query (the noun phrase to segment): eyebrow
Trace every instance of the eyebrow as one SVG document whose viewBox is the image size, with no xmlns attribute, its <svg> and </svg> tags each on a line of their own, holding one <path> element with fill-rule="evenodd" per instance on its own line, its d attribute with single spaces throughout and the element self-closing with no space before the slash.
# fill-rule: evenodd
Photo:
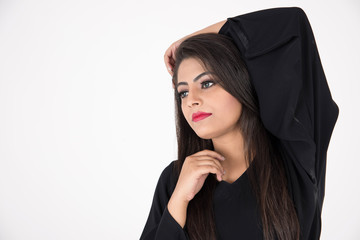
<svg viewBox="0 0 360 240">
<path fill-rule="evenodd" d="M 204 72 L 200 74 L 192 80 L 194 81 L 192 82 L 195 82 L 205 75 L 212 74 L 212 72 L 207 71 L 205 72 Z M 188 83 L 186 82 L 180 82 L 177 84 L 177 88 L 178 87 L 181 85 L 188 85 Z"/>
</svg>

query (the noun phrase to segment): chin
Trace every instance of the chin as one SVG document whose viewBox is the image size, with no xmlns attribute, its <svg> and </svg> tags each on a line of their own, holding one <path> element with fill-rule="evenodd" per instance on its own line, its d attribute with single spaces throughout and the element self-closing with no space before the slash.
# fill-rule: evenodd
<svg viewBox="0 0 360 240">
<path fill-rule="evenodd" d="M 208 140 L 212 139 L 217 136 L 213 133 L 208 131 L 196 131 L 194 132 L 198 135 L 197 136 L 203 139 Z"/>
</svg>

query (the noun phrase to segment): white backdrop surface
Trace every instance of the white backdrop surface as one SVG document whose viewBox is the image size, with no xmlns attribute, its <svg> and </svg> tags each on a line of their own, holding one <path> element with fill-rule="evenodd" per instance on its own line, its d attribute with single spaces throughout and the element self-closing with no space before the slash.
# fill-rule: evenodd
<svg viewBox="0 0 360 240">
<path fill-rule="evenodd" d="M 360 31 L 360 2 L 355 0 L 333 1 L 241 1 L 237 0 L 211 1 L 133 1 L 37 0 L 0 0 L 0 240 L 18 240 L 139 239 L 149 212 L 156 183 L 161 172 L 176 156 L 176 145 L 173 95 L 170 78 L 164 66 L 163 59 L 164 51 L 173 41 L 218 21 L 252 11 L 275 7 L 298 6 L 306 12 L 313 29 L 322 62 L 333 97 L 341 110 L 329 145 L 325 199 L 323 210 L 322 240 L 360 239 L 360 217 L 359 158 L 358 154 L 360 127 L 359 105 Z"/>
</svg>

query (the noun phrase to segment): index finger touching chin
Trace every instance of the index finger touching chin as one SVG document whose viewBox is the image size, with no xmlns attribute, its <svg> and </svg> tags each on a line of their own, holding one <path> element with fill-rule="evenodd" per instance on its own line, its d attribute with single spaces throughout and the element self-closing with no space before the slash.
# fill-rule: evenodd
<svg viewBox="0 0 360 240">
<path fill-rule="evenodd" d="M 223 156 L 215 151 L 207 149 L 200 151 L 192 155 L 197 156 L 201 156 L 203 155 L 212 157 L 222 161 L 225 160 L 224 156 Z"/>
</svg>

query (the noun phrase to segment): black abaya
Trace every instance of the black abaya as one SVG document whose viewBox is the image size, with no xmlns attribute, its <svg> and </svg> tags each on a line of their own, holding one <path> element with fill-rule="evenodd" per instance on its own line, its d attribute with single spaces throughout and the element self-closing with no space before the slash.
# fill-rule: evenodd
<svg viewBox="0 0 360 240">
<path fill-rule="evenodd" d="M 321 230 L 321 213 L 324 196 L 325 183 L 326 155 L 329 142 L 339 111 L 338 107 L 332 99 L 321 63 L 316 44 L 309 21 L 301 8 L 275 8 L 249 13 L 228 19 L 219 32 L 232 38 L 239 50 L 246 64 L 259 101 L 261 118 L 267 130 L 277 138 L 276 143 L 282 154 L 286 170 L 290 195 L 294 202 L 300 224 L 301 232 L 300 239 L 319 239 Z M 214 210 L 217 234 L 218 239 L 262 239 L 261 219 L 256 206 L 254 197 L 249 189 L 250 186 L 246 172 L 232 184 L 223 181 L 218 184 L 214 194 Z M 176 240 L 187 239 L 186 231 L 172 218 L 167 208 L 167 203 L 175 187 L 176 181 L 172 176 L 173 161 L 163 172 L 156 188 L 150 214 L 140 239 Z"/>
</svg>

